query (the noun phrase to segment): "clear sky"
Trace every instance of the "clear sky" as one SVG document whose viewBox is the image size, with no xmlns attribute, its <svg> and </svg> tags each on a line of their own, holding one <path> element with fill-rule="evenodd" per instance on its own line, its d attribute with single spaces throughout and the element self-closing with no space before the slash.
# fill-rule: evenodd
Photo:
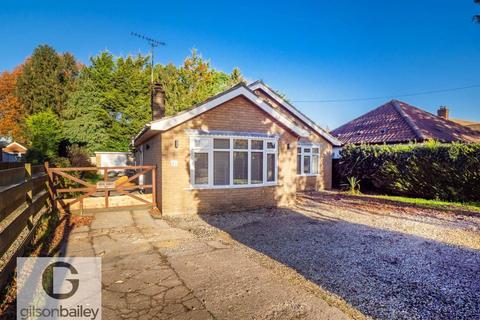
<svg viewBox="0 0 480 320">
<path fill-rule="evenodd" d="M 286 2 L 276 1 L 164 1 L 2 1 L 0 8 L 0 70 L 11 69 L 25 59 L 37 45 L 47 43 L 62 52 L 69 51 L 86 64 L 89 58 L 105 48 L 117 55 L 148 51 L 145 43 L 129 34 L 132 30 L 166 42 L 167 46 L 156 51 L 159 61 L 180 64 L 194 46 L 217 68 L 229 72 L 237 65 L 248 79 L 262 79 L 271 86 L 286 94 L 290 101 L 365 98 L 382 96 L 395 97 L 434 113 L 439 105 L 449 105 L 452 117 L 480 121 L 480 87 L 434 94 L 408 97 L 397 97 L 403 94 L 476 85 L 480 85 L 480 25 L 472 23 L 472 15 L 480 13 L 480 7 L 471 0 L 396 0 L 290 1 Z M 338 102 L 293 102 L 296 106 L 320 124 L 333 129 L 392 98 L 375 100 Z"/>
</svg>

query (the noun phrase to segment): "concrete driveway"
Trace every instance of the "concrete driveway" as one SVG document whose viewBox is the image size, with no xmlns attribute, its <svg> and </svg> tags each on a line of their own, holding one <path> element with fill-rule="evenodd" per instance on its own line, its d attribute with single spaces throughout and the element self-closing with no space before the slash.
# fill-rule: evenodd
<svg viewBox="0 0 480 320">
<path fill-rule="evenodd" d="M 202 219 L 186 220 L 196 226 L 195 230 L 182 229 L 171 226 L 172 221 L 153 220 L 146 210 L 124 210 L 97 213 L 90 227 L 78 227 L 71 233 L 64 247 L 66 256 L 102 256 L 102 305 L 103 319 L 294 319 L 345 319 L 350 318 L 335 307 L 330 306 L 317 294 L 304 285 L 282 276 L 249 254 L 250 249 L 234 241 L 225 232 L 207 225 Z"/>
<path fill-rule="evenodd" d="M 341 319 L 349 318 L 406 319 L 477 319 L 480 313 L 480 215 L 466 212 L 440 212 L 394 204 L 374 203 L 327 193 L 301 196 L 295 208 L 277 209 L 153 220 L 144 209 L 98 213 L 90 227 L 77 228 L 67 243 L 67 255 L 103 256 L 103 311 L 105 319 L 133 318 L 138 319 Z"/>
</svg>

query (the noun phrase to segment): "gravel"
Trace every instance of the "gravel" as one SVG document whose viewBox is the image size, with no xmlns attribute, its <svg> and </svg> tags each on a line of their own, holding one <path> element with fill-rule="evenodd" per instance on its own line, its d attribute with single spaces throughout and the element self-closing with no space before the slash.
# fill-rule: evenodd
<svg viewBox="0 0 480 320">
<path fill-rule="evenodd" d="M 175 221 L 181 226 L 190 230 L 200 237 L 210 237 L 220 230 L 244 245 L 292 269 L 324 290 L 340 297 L 355 309 L 367 316 L 380 319 L 480 319 L 480 235 L 477 217 L 469 219 L 469 224 L 465 225 L 463 216 L 454 217 L 451 213 L 435 212 L 431 210 L 423 218 L 419 209 L 392 206 L 384 207 L 361 203 L 348 207 L 340 196 L 336 202 L 331 201 L 330 195 L 315 194 L 301 198 L 297 207 L 290 209 L 276 209 L 202 216 L 203 221 L 192 218 Z"/>
</svg>

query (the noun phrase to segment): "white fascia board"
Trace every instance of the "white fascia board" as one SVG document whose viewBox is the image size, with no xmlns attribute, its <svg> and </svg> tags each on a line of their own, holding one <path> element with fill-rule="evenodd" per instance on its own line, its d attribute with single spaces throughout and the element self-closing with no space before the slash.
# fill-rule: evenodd
<svg viewBox="0 0 480 320">
<path fill-rule="evenodd" d="M 7 148 L 11 147 L 15 145 L 25 150 L 29 150 L 27 148 L 19 143 L 14 141 L 14 142 L 11 143 L 4 148 Z"/>
<path fill-rule="evenodd" d="M 288 103 L 286 101 L 264 84 L 261 82 L 255 82 L 248 87 L 252 90 L 261 89 L 271 96 L 275 101 L 281 105 L 311 127 L 320 135 L 331 143 L 336 146 L 341 146 L 342 142 L 324 130 L 316 124 L 306 116 L 294 107 Z"/>
<path fill-rule="evenodd" d="M 301 137 L 308 137 L 309 135 L 308 131 L 297 126 L 289 119 L 274 109 L 260 98 L 258 97 L 252 92 L 245 87 L 241 86 L 229 92 L 198 106 L 193 109 L 168 118 L 161 119 L 150 123 L 150 129 L 153 130 L 164 131 L 176 126 L 212 109 L 217 106 L 222 104 L 238 96 L 242 95 L 256 105 L 261 109 L 284 125 Z"/>
</svg>

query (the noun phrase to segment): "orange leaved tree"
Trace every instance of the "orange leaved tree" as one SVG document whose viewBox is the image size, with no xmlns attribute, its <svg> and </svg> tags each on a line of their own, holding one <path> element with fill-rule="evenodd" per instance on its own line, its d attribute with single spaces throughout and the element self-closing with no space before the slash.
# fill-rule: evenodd
<svg viewBox="0 0 480 320">
<path fill-rule="evenodd" d="M 17 141 L 25 142 L 24 121 L 24 109 L 22 104 L 15 94 L 16 88 L 16 82 L 18 77 L 22 71 L 20 66 L 11 72 L 5 71 L 0 74 L 0 136 L 7 137 Z"/>
</svg>

